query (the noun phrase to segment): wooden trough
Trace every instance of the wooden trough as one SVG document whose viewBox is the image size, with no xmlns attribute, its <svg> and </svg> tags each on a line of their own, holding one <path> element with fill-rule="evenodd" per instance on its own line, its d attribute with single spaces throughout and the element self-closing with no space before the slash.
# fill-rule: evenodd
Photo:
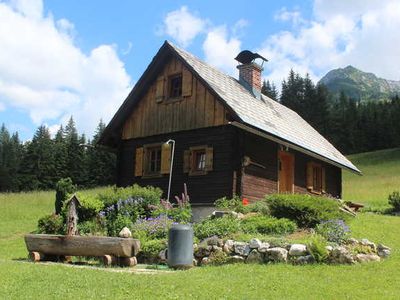
<svg viewBox="0 0 400 300">
<path fill-rule="evenodd" d="M 140 241 L 132 238 L 105 237 L 97 236 L 73 236 L 59 235 L 37 234 L 26 234 L 25 241 L 29 254 L 30 259 L 35 262 L 42 260 L 52 260 L 55 258 L 68 261 L 70 256 L 79 256 L 102 257 L 105 265 L 118 264 L 122 266 L 133 266 L 137 264 L 136 256 L 140 249 Z"/>
</svg>

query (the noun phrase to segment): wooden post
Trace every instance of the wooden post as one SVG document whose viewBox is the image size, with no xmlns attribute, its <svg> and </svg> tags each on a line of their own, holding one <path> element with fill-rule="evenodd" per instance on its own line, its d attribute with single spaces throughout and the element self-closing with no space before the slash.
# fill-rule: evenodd
<svg viewBox="0 0 400 300">
<path fill-rule="evenodd" d="M 67 222 L 67 235 L 70 236 L 77 235 L 78 233 L 78 227 L 77 229 L 78 219 L 77 208 L 80 203 L 76 195 L 73 195 L 69 201 L 68 199 L 67 205 L 68 209 Z"/>
</svg>

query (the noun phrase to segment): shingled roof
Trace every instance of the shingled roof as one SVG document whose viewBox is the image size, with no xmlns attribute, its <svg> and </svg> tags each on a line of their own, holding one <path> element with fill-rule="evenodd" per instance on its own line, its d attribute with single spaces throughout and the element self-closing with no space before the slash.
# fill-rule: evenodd
<svg viewBox="0 0 400 300">
<path fill-rule="evenodd" d="M 271 99 L 264 95 L 259 99 L 239 83 L 237 79 L 225 74 L 191 54 L 166 41 L 146 71 L 113 119 L 107 127 L 105 134 L 120 123 L 116 117 L 124 106 L 130 106 L 129 100 L 135 93 L 139 93 L 136 86 L 139 85 L 146 73 L 150 73 L 153 65 L 157 64 L 157 56 L 161 55 L 163 48 L 167 48 L 173 51 L 192 72 L 209 87 L 228 108 L 235 114 L 239 121 L 234 123 L 248 129 L 261 134 L 276 141 L 281 141 L 286 145 L 292 146 L 295 149 L 318 158 L 327 162 L 357 173 L 362 173 L 354 165 L 320 134 L 295 112 L 281 104 Z M 101 142 L 105 139 L 102 137 Z"/>
</svg>

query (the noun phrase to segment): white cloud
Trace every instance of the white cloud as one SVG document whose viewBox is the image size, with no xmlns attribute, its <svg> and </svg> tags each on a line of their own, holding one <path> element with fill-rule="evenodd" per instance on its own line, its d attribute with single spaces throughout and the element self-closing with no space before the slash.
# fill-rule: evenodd
<svg viewBox="0 0 400 300">
<path fill-rule="evenodd" d="M 301 16 L 301 12 L 297 9 L 291 11 L 289 10 L 285 7 L 283 7 L 274 15 L 274 19 L 277 20 L 285 22 L 289 22 L 288 21 L 293 23 L 293 25 L 298 25 L 301 23 L 305 22 L 305 21 Z"/>
<path fill-rule="evenodd" d="M 228 37 L 226 26 L 220 26 L 214 28 L 207 33 L 207 36 L 203 44 L 203 48 L 205 55 L 205 60 L 210 64 L 228 73 L 233 75 L 235 72 L 237 63 L 234 59 L 240 51 L 241 42 L 238 38 L 234 37 Z"/>
<path fill-rule="evenodd" d="M 383 78 L 400 80 L 400 52 L 397 48 L 400 43 L 400 36 L 397 31 L 400 26 L 400 2 L 387 0 L 377 1 L 339 1 L 317 0 L 314 2 L 313 17 L 308 20 L 302 19 L 301 15 L 293 15 L 285 9 L 278 12 L 277 19 L 291 21 L 295 19 L 305 20 L 291 32 L 282 31 L 270 36 L 262 45 L 258 51 L 270 60 L 266 67 L 265 76 L 279 85 L 282 79 L 286 77 L 290 68 L 303 74 L 308 72 L 315 81 L 331 69 L 345 66 L 350 64 L 365 71 L 372 72 Z"/>
<path fill-rule="evenodd" d="M 166 16 L 164 20 L 164 29 L 165 33 L 169 35 L 175 39 L 178 43 L 184 47 L 188 46 L 195 37 L 205 29 L 207 21 L 195 16 L 195 15 L 188 11 L 187 6 L 183 6 L 179 9 L 174 11 L 169 12 Z"/>
<path fill-rule="evenodd" d="M 6 108 L 4 104 L 5 103 L 1 103 L 0 101 L 0 112 L 5 110 Z"/>
<path fill-rule="evenodd" d="M 91 50 L 89 54 L 85 54 L 74 43 L 75 28 L 71 22 L 65 19 L 54 20 L 52 16 L 43 16 L 43 3 L 39 1 L 24 0 L 7 3 L 0 2 L 0 97 L 7 107 L 13 107 L 27 112 L 36 125 L 46 122 L 55 125 L 73 115 L 79 129 L 91 135 L 101 117 L 106 123 L 115 112 L 129 92 L 130 78 L 126 72 L 124 65 L 117 55 L 116 46 L 112 45 L 101 45 Z"/>
</svg>

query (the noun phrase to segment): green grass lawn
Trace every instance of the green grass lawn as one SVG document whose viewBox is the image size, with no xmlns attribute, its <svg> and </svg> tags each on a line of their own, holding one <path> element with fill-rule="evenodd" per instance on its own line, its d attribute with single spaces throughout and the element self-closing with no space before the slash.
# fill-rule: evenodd
<svg viewBox="0 0 400 300">
<path fill-rule="evenodd" d="M 398 284 L 400 280 L 400 217 L 389 216 L 366 213 L 359 214 L 350 224 L 354 237 L 359 238 L 366 237 L 376 242 L 381 242 L 393 248 L 392 256 L 383 262 L 349 266 L 312 265 L 308 266 L 274 265 L 231 265 L 219 267 L 203 267 L 185 271 L 149 275 L 120 272 L 110 272 L 99 269 L 81 269 L 52 264 L 35 264 L 24 261 L 27 254 L 23 240 L 24 234 L 35 229 L 37 219 L 53 210 L 54 192 L 37 192 L 24 194 L 0 194 L 0 299 L 125 299 L 129 298 L 136 299 L 261 299 L 271 298 L 288 299 L 398 299 L 400 294 Z M 346 199 L 363 202 L 373 206 L 386 206 L 388 193 L 399 187 L 400 175 L 396 173 L 396 168 L 400 171 L 400 149 L 357 155 L 351 158 L 364 173 L 362 177 L 350 174 L 344 174 L 344 191 Z"/>
</svg>

